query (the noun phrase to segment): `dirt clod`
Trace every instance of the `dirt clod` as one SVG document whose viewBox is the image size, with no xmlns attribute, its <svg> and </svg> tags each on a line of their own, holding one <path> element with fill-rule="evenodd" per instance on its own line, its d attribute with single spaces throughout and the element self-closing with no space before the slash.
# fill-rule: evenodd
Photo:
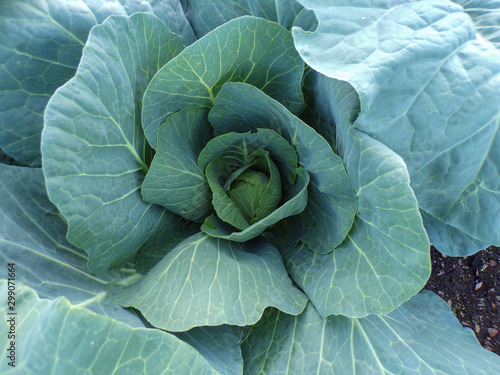
<svg viewBox="0 0 500 375">
<path fill-rule="evenodd" d="M 484 348 L 500 355 L 500 322 L 498 309 L 500 300 L 500 248 L 490 247 L 466 258 L 444 256 L 432 247 L 431 251 L 432 265 L 432 275 L 424 288 L 435 292 L 446 302 L 450 305 L 451 309 L 464 327 L 472 327 L 478 340 Z"/>
</svg>

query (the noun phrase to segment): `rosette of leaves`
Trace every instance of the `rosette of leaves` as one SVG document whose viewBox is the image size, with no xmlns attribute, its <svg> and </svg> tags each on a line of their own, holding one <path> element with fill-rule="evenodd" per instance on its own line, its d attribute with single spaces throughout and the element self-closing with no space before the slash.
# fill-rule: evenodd
<svg viewBox="0 0 500 375">
<path fill-rule="evenodd" d="M 28 317 L 18 324 L 19 353 L 31 353 L 13 368 L 2 358 L 4 369 L 41 374 L 94 373 L 194 374 L 211 373 L 374 373 L 491 373 L 498 364 L 498 357 L 481 349 L 470 330 L 464 332 L 446 305 L 430 292 L 419 292 L 430 274 L 429 241 L 451 254 L 467 254 L 498 241 L 497 221 L 479 222 L 479 217 L 498 208 L 498 175 L 495 171 L 498 108 L 471 118 L 468 101 L 500 94 L 495 73 L 500 66 L 494 46 L 476 38 L 474 25 L 458 6 L 442 1 L 254 1 L 105 1 L 8 0 L 1 3 L 0 81 L 6 89 L 0 109 L 2 192 L 0 238 L 2 264 L 15 262 L 20 283 L 17 308 Z M 472 157 L 465 162 L 458 154 L 467 151 Z"/>
</svg>

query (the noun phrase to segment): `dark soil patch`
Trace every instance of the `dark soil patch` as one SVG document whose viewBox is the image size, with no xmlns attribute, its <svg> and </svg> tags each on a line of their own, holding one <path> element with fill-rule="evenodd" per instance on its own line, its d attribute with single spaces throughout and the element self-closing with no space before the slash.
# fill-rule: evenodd
<svg viewBox="0 0 500 375">
<path fill-rule="evenodd" d="M 432 247 L 431 251 L 432 265 L 432 274 L 425 288 L 438 294 L 451 308 L 463 326 L 473 329 L 479 342 L 483 347 L 500 355 L 500 247 L 490 247 L 471 256 L 463 258 L 443 255 Z"/>
</svg>

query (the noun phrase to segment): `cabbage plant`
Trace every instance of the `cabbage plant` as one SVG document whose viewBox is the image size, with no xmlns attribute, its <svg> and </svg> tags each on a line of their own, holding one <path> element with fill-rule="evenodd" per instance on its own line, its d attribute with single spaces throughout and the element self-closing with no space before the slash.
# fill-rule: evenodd
<svg viewBox="0 0 500 375">
<path fill-rule="evenodd" d="M 500 357 L 481 348 L 470 329 L 463 328 L 440 297 L 422 289 L 430 274 L 430 243 L 447 255 L 465 257 L 491 244 L 500 245 L 499 131 L 500 65 L 495 21 L 498 11 L 490 1 L 329 0 L 187 0 L 5 0 L 0 3 L 0 70 L 1 224 L 2 296 L 2 320 L 17 317 L 14 329 L 2 324 L 2 373 L 9 374 L 258 374 L 493 374 L 500 366 Z M 15 294 L 5 292 L 15 283 Z"/>
</svg>

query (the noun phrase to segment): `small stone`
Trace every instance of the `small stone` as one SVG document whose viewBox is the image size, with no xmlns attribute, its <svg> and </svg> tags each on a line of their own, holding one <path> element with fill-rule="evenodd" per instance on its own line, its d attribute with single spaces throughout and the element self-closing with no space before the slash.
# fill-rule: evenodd
<svg viewBox="0 0 500 375">
<path fill-rule="evenodd" d="M 474 328 L 474 331 L 478 334 L 480 331 L 480 327 L 477 323 Z"/>
<path fill-rule="evenodd" d="M 449 306 L 450 307 L 452 307 L 452 301 L 450 300 L 448 300 L 447 303 Z"/>
<path fill-rule="evenodd" d="M 493 352 L 493 348 L 487 345 L 484 346 L 485 349 Z"/>
<path fill-rule="evenodd" d="M 490 267 L 495 267 L 497 264 L 495 260 L 490 260 L 489 263 Z"/>
<path fill-rule="evenodd" d="M 493 309 L 496 309 L 496 305 L 497 304 L 493 303 L 491 304 Z"/>
<path fill-rule="evenodd" d="M 438 295 L 443 296 L 444 296 L 444 293 L 442 291 L 438 291 Z"/>
<path fill-rule="evenodd" d="M 490 337 L 494 337 L 498 335 L 499 331 L 497 329 L 493 328 L 488 328 L 488 333 Z"/>
<path fill-rule="evenodd" d="M 441 276 L 445 274 L 446 273 L 442 270 L 440 270 L 437 275 L 437 276 Z"/>
<path fill-rule="evenodd" d="M 482 282 L 478 282 L 475 286 L 475 290 L 477 290 L 481 288 L 483 284 Z"/>
</svg>

